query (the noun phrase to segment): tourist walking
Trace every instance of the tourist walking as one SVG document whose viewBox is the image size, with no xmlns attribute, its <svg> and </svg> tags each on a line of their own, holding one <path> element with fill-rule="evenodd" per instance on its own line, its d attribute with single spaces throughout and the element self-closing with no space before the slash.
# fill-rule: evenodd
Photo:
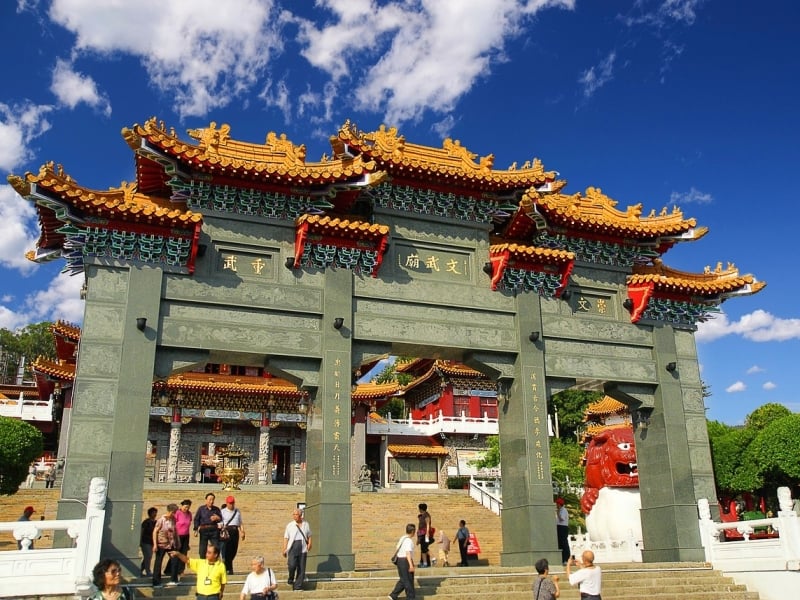
<svg viewBox="0 0 800 600">
<path fill-rule="evenodd" d="M 245 541 L 245 534 L 240 510 L 235 505 L 235 497 L 229 495 L 226 499 L 226 505 L 221 511 L 222 518 L 220 536 L 220 550 L 226 567 L 227 575 L 233 575 L 233 562 L 238 552 L 239 541 Z"/>
<path fill-rule="evenodd" d="M 166 586 L 172 587 L 178 585 L 178 563 L 174 556 L 174 552 L 178 550 L 180 544 L 176 527 L 175 514 L 178 510 L 178 506 L 173 503 L 166 506 L 166 513 L 157 520 L 153 532 L 153 545 L 155 552 L 155 562 L 153 568 L 153 576 L 152 583 L 153 587 L 161 586 L 162 566 L 165 555 L 167 556 L 170 579 Z"/>
<path fill-rule="evenodd" d="M 465 520 L 459 520 L 459 527 L 455 535 L 456 540 L 459 548 L 460 556 L 460 561 L 457 566 L 464 567 L 468 567 L 468 555 L 467 550 L 468 550 L 470 534 L 469 530 L 466 526 Z"/>
<path fill-rule="evenodd" d="M 33 488 L 36 480 L 36 468 L 33 463 L 29 465 L 28 472 L 26 479 L 26 486 L 29 490 Z"/>
<path fill-rule="evenodd" d="M 282 555 L 287 558 L 288 574 L 288 584 L 292 586 L 294 590 L 301 590 L 305 579 L 307 555 L 312 545 L 312 533 L 309 525 L 304 519 L 302 510 L 296 508 L 292 513 L 293 520 L 287 524 L 284 534 L 283 550 Z"/>
<path fill-rule="evenodd" d="M 433 535 L 435 531 L 432 526 L 432 521 L 431 516 L 427 509 L 427 504 L 421 502 L 418 506 L 419 513 L 418 516 L 417 537 L 417 541 L 420 546 L 420 559 L 419 568 L 431 567 L 431 559 L 429 549 L 430 544 L 433 542 Z"/>
<path fill-rule="evenodd" d="M 240 600 L 258 600 L 274 600 L 277 587 L 277 581 L 272 569 L 265 568 L 265 561 L 264 557 L 259 555 L 252 559 L 251 564 L 251 570 L 246 579 L 243 587 L 240 593 Z"/>
<path fill-rule="evenodd" d="M 171 555 L 181 561 L 196 573 L 196 596 L 198 600 L 221 600 L 227 581 L 227 575 L 224 564 L 221 559 L 218 547 L 214 544 L 209 542 L 206 547 L 206 554 L 204 558 L 190 559 L 187 555 L 177 551 L 172 552 Z"/>
<path fill-rule="evenodd" d="M 184 554 L 188 555 L 189 551 L 193 516 L 191 510 L 192 501 L 189 499 L 184 499 L 181 503 L 179 509 L 175 515 L 176 523 L 176 528 L 179 540 L 179 551 Z M 182 574 L 185 569 L 184 562 L 178 561 L 178 573 Z"/>
<path fill-rule="evenodd" d="M 56 478 L 55 465 L 51 465 L 47 470 L 45 474 L 45 489 L 51 489 L 54 487 L 54 483 Z"/>
<path fill-rule="evenodd" d="M 18 518 L 18 522 L 30 521 L 31 516 L 36 512 L 33 506 L 26 506 L 23 511 L 22 515 Z M 22 540 L 17 540 L 17 546 L 19 550 L 23 549 L 22 546 Z M 33 550 L 34 546 L 33 539 L 30 539 L 30 544 L 29 549 Z"/>
<path fill-rule="evenodd" d="M 582 600 L 601 600 L 601 582 L 602 576 L 600 567 L 594 564 L 594 553 L 589 550 L 585 550 L 582 554 L 580 563 L 577 562 L 574 557 L 570 557 L 567 562 L 566 569 L 566 574 L 572 586 L 578 585 Z M 578 564 L 581 569 L 573 573 L 570 568 Z"/>
<path fill-rule="evenodd" d="M 415 600 L 414 577 L 415 568 L 414 565 L 414 546 L 415 548 L 414 536 L 416 528 L 412 522 L 406 525 L 405 534 L 399 539 L 395 550 L 396 562 L 395 561 L 399 579 L 394 588 L 388 597 L 392 600 L 398 600 L 398 595 L 404 590 L 408 600 Z"/>
<path fill-rule="evenodd" d="M 206 556 L 207 544 L 212 543 L 219 549 L 219 524 L 222 519 L 221 511 L 218 507 L 214 506 L 215 495 L 209 492 L 205 497 L 205 504 L 199 507 L 194 518 L 194 535 L 199 537 L 199 545 L 198 550 L 200 559 L 204 559 Z"/>
<path fill-rule="evenodd" d="M 156 518 L 158 510 L 156 507 L 150 507 L 147 512 L 147 518 L 142 521 L 140 528 L 140 547 L 142 554 L 142 561 L 140 567 L 140 573 L 142 576 L 151 577 L 153 573 L 151 569 L 154 545 L 154 531 L 156 524 Z"/>
<path fill-rule="evenodd" d="M 532 586 L 533 596 L 533 600 L 554 600 L 560 596 L 559 578 L 556 574 L 549 578 L 549 562 L 544 558 L 537 560 L 535 566 L 538 575 Z"/>
<path fill-rule="evenodd" d="M 561 551 L 562 559 L 562 565 L 565 565 L 570 555 L 569 536 L 569 517 L 568 512 L 565 506 L 565 500 L 559 496 L 556 500 L 556 514 L 557 534 L 558 546 Z"/>
</svg>

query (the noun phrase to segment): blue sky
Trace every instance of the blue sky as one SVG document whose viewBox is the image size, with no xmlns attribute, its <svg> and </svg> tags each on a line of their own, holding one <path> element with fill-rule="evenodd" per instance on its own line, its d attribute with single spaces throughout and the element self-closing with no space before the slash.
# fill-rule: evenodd
<svg viewBox="0 0 800 600">
<path fill-rule="evenodd" d="M 727 261 L 769 284 L 759 295 L 725 301 L 721 315 L 698 330 L 698 344 L 703 378 L 711 387 L 708 416 L 734 425 L 765 402 L 779 402 L 798 412 L 797 386 L 800 322 L 797 295 L 794 173 L 800 164 L 800 7 L 791 0 L 594 0 L 453 0 L 272 2 L 267 0 L 140 0 L 131 3 L 94 0 L 20 0 L 0 4 L 0 52 L 4 85 L 0 93 L 0 175 L 37 170 L 45 161 L 57 161 L 82 185 L 102 189 L 134 179 L 133 157 L 119 130 L 155 115 L 180 132 L 211 122 L 230 123 L 233 138 L 261 143 L 269 131 L 286 134 L 291 141 L 307 144 L 309 161 L 329 151 L 328 139 L 347 118 L 369 132 L 384 123 L 398 126 L 408 140 L 437 147 L 449 136 L 479 155 L 494 153 L 496 169 L 539 157 L 547 170 L 558 170 L 571 194 L 595 185 L 624 206 L 642 202 L 645 214 L 674 204 L 711 231 L 702 240 L 677 247 L 663 256 L 667 265 L 692 272 Z M 0 186 L 0 327 L 13 329 L 46 319 L 82 322 L 81 278 L 59 275 L 63 261 L 37 266 L 23 258 L 38 236 L 33 209 L 4 184 Z"/>
</svg>

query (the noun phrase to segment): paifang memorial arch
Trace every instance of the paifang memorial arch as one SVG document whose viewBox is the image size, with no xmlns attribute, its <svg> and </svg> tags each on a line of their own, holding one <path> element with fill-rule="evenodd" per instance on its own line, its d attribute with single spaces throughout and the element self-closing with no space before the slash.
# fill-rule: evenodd
<svg viewBox="0 0 800 600">
<path fill-rule="evenodd" d="M 42 236 L 31 260 L 65 259 L 67 271 L 85 274 L 85 314 L 76 369 L 59 518 L 78 518 L 81 507 L 67 499 L 83 497 L 91 477 L 106 477 L 109 483 L 104 555 L 135 560 L 142 516 L 143 454 L 155 383 L 210 361 L 257 366 L 297 384 L 308 399 L 305 490 L 308 517 L 316 532 L 309 571 L 352 570 L 350 382 L 358 366 L 384 353 L 457 359 L 498 381 L 507 394 L 498 409 L 504 481 L 503 565 L 530 565 L 541 556 L 559 560 L 554 526 L 553 512 L 546 416 L 547 397 L 575 385 L 595 387 L 649 418 L 647 431 L 637 431 L 645 562 L 703 560 L 697 523 L 696 499 L 716 499 L 694 336 L 695 327 L 729 297 L 758 292 L 764 285 L 729 264 L 694 274 L 669 269 L 660 259 L 674 244 L 699 240 L 707 231 L 676 209 L 643 214 L 641 204 L 618 211 L 616 202 L 595 188 L 569 195 L 562 191 L 566 184 L 536 159 L 502 170 L 494 169 L 493 156 L 478 157 L 450 138 L 439 149 L 409 143 L 393 128 L 364 134 L 348 121 L 331 140 L 332 154 L 307 163 L 303 146 L 270 132 L 264 144 L 235 141 L 227 125 L 190 130 L 188 141 L 154 119 L 121 131 L 135 155 L 137 181 L 104 191 L 81 187 L 58 165 L 44 164 L 38 173 L 9 177 L 10 184 L 38 210 Z"/>
</svg>

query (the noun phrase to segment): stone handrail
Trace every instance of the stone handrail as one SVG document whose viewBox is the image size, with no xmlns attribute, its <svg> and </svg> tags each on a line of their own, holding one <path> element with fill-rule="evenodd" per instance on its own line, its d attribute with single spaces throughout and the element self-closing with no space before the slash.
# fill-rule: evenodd
<svg viewBox="0 0 800 600">
<path fill-rule="evenodd" d="M 776 517 L 753 520 L 730 522 L 716 522 L 712 520 L 707 499 L 701 499 L 698 504 L 701 541 L 707 561 L 712 563 L 714 567 L 727 572 L 764 570 L 771 571 L 795 571 L 800 569 L 800 519 L 791 508 L 791 500 L 788 488 L 779 488 L 778 493 L 780 508 Z M 756 528 L 769 528 L 778 533 L 778 537 L 773 536 L 759 539 L 751 539 Z M 743 540 L 725 540 L 724 530 L 736 530 L 743 536 Z"/>
<path fill-rule="evenodd" d="M 0 522 L 0 534 L 9 533 L 19 542 L 20 549 L 0 552 L 0 598 L 33 596 L 74 595 L 86 597 L 92 592 L 91 573 L 100 556 L 105 515 L 105 480 L 96 477 L 91 483 L 89 499 L 85 519 Z M 71 547 L 57 548 L 36 548 L 36 540 L 42 536 L 42 532 L 64 532 L 72 541 Z"/>
<path fill-rule="evenodd" d="M 471 498 L 483 506 L 496 514 L 500 515 L 502 508 L 502 489 L 499 479 L 489 481 L 483 480 L 478 480 L 471 476 L 469 488 Z"/>
<path fill-rule="evenodd" d="M 494 435 L 499 433 L 498 419 L 489 417 L 445 416 L 440 412 L 435 418 L 431 416 L 426 419 L 393 419 L 389 417 L 382 421 L 367 419 L 367 433 L 371 435 L 422 435 L 429 436 L 454 433 L 467 434 Z"/>
</svg>

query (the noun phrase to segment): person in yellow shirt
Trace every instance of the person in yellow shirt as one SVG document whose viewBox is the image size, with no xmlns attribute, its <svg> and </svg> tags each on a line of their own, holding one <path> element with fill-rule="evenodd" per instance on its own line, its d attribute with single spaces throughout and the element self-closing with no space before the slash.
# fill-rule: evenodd
<svg viewBox="0 0 800 600">
<path fill-rule="evenodd" d="M 224 562 L 220 560 L 219 549 L 209 542 L 206 549 L 206 555 L 204 559 L 196 558 L 191 558 L 177 551 L 171 552 L 170 555 L 178 558 L 197 574 L 197 592 L 196 597 L 200 600 L 222 600 L 225 587 L 227 583 L 227 575 Z"/>
</svg>

